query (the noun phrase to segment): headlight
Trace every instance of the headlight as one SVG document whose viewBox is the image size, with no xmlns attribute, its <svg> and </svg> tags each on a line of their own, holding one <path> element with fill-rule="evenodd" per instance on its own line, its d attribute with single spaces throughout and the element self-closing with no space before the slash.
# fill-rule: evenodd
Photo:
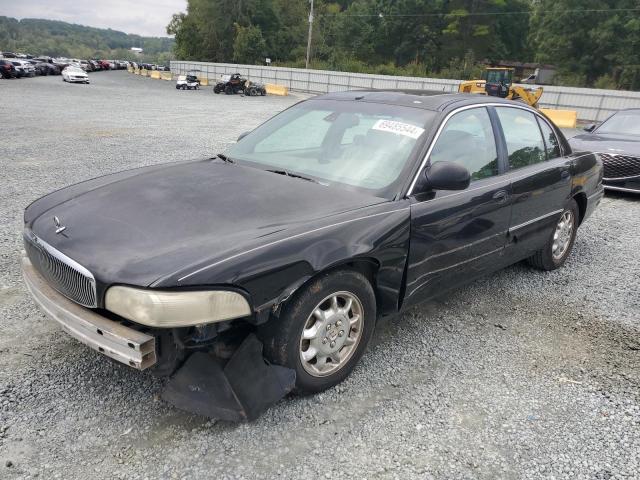
<svg viewBox="0 0 640 480">
<path fill-rule="evenodd" d="M 246 299 L 238 292 L 218 290 L 214 291 L 158 291 L 119 286 L 115 286 L 108 289 L 106 293 L 105 304 L 106 309 L 136 323 L 156 327 L 182 327 L 223 321 L 247 316 L 251 314 L 251 309 Z"/>
</svg>

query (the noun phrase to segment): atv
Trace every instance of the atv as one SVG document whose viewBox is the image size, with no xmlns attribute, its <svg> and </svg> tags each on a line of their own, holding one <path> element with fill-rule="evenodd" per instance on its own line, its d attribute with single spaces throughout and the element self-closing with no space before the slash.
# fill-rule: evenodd
<svg viewBox="0 0 640 480">
<path fill-rule="evenodd" d="M 244 91 L 245 95 L 250 96 L 265 96 L 267 92 L 264 85 L 258 83 L 254 83 L 250 81 L 247 81 Z"/>
<path fill-rule="evenodd" d="M 214 93 L 218 94 L 223 92 L 228 95 L 240 93 L 245 93 L 245 87 L 247 80 L 241 77 L 239 73 L 236 73 L 231 75 L 223 75 L 220 81 L 215 85 L 213 89 Z"/>
</svg>

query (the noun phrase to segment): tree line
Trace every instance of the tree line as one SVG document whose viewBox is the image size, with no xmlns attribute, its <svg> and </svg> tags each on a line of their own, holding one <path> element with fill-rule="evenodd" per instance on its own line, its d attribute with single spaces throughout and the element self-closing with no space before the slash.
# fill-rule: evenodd
<svg viewBox="0 0 640 480">
<path fill-rule="evenodd" d="M 504 60 L 553 64 L 560 70 L 555 83 L 566 85 L 640 90 L 640 3 L 634 0 L 315 0 L 312 46 L 312 67 L 332 70 L 470 79 L 479 77 L 484 64 Z M 167 28 L 169 34 L 175 35 L 175 54 L 178 59 L 190 60 L 262 64 L 267 56 L 277 65 L 304 66 L 306 52 L 309 6 L 309 0 L 188 0 L 187 12 L 175 14 Z"/>
<path fill-rule="evenodd" d="M 55 57 L 59 56 L 84 59 L 93 58 L 136 59 L 157 63 L 165 63 L 171 58 L 174 41 L 171 37 L 145 37 L 126 33 L 110 29 L 103 29 L 72 24 L 66 22 L 38 19 L 26 19 L 18 20 L 14 18 L 0 16 L 0 51 L 28 53 Z M 131 47 L 144 48 L 144 54 L 141 58 L 131 51 Z"/>
</svg>

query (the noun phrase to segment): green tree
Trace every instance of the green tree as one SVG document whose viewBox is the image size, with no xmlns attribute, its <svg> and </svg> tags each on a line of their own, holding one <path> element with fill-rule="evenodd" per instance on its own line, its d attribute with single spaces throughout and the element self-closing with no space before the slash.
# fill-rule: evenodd
<svg viewBox="0 0 640 480">
<path fill-rule="evenodd" d="M 259 26 L 253 26 L 243 27 L 237 24 L 235 24 L 236 32 L 233 48 L 233 61 L 240 63 L 259 63 L 265 58 L 266 44 Z"/>
</svg>

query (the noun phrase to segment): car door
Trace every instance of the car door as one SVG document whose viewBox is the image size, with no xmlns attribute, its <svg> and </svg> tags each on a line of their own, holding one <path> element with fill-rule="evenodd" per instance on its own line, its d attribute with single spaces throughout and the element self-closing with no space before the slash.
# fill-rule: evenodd
<svg viewBox="0 0 640 480">
<path fill-rule="evenodd" d="M 452 161 L 463 165 L 470 171 L 472 178 L 470 186 L 462 191 L 443 191 L 415 193 L 411 195 L 411 236 L 404 305 L 409 306 L 467 282 L 487 272 L 502 267 L 501 254 L 506 242 L 511 210 L 510 181 L 504 174 L 506 170 L 501 144 L 496 142 L 498 132 L 486 106 L 466 107 L 451 114 L 441 128 L 428 153 L 428 165 L 441 161 Z"/>
<path fill-rule="evenodd" d="M 563 156 L 556 134 L 545 118 L 527 109 L 507 106 L 495 106 L 495 112 L 500 124 L 501 137 L 507 154 L 513 201 L 509 231 L 509 241 L 507 255 L 514 261 L 524 258 L 541 248 L 549 238 L 571 192 L 570 160 Z"/>
</svg>

